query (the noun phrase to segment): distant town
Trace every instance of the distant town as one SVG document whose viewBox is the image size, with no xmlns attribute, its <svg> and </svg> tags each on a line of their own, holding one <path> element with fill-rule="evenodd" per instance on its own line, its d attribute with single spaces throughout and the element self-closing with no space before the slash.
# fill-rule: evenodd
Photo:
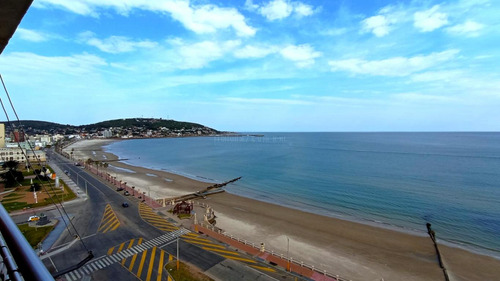
<svg viewBox="0 0 500 281">
<path fill-rule="evenodd" d="M 48 147 L 64 142 L 72 142 L 83 139 L 120 139 L 143 138 L 185 137 L 192 136 L 210 136 L 231 134 L 226 132 L 221 132 L 197 123 L 183 122 L 167 119 L 145 118 L 131 118 L 127 119 L 120 119 L 105 121 L 93 124 L 77 126 L 60 124 L 42 121 L 37 121 L 29 120 L 9 123 L 5 122 L 0 124 L 0 162 L 14 160 L 24 164 L 26 160 L 23 155 L 31 155 L 26 157 L 36 157 L 41 161 L 45 161 L 45 154 L 42 149 Z M 33 149 L 35 153 L 29 154 L 25 151 Z"/>
</svg>

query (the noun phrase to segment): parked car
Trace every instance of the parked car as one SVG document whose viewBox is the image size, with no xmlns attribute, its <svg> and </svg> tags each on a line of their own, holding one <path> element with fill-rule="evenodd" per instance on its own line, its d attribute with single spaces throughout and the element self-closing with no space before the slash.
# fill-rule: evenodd
<svg viewBox="0 0 500 281">
<path fill-rule="evenodd" d="M 125 196 L 129 196 L 131 194 L 127 191 L 125 191 L 124 194 Z"/>
<path fill-rule="evenodd" d="M 125 207 L 129 207 L 129 204 L 127 202 L 123 202 L 125 203 L 122 203 L 122 207 L 127 208 Z"/>
<path fill-rule="evenodd" d="M 117 191 L 123 191 L 125 189 L 120 187 L 115 190 Z"/>
<path fill-rule="evenodd" d="M 31 216 L 28 218 L 28 222 L 38 221 L 40 219 L 39 216 L 33 215 L 35 216 Z"/>
</svg>

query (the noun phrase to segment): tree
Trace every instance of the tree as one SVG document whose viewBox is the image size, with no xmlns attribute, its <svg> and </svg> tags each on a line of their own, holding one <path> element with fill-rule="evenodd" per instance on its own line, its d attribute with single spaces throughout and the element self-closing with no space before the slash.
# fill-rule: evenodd
<svg viewBox="0 0 500 281">
<path fill-rule="evenodd" d="M 41 185 L 38 183 L 33 183 L 30 188 L 30 191 L 34 192 L 35 191 L 40 191 L 41 189 Z"/>
<path fill-rule="evenodd" d="M 8 187 L 14 187 L 12 186 L 20 185 L 20 182 L 24 180 L 24 176 L 23 176 L 22 172 L 18 171 L 17 168 L 19 164 L 18 162 L 13 160 L 10 160 L 3 163 L 2 166 L 4 169 L 8 169 L 6 172 L 1 175 L 1 177 L 5 182 L 5 186 Z"/>
</svg>

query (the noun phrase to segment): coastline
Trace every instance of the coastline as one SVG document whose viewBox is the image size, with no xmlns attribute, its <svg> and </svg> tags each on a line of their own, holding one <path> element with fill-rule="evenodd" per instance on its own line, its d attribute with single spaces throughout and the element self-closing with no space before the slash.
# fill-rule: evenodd
<svg viewBox="0 0 500 281">
<path fill-rule="evenodd" d="M 247 198 L 225 192 L 208 198 L 202 201 L 214 208 L 217 219 L 217 225 L 228 233 L 256 243 L 265 242 L 267 249 L 286 254 L 288 237 L 290 241 L 290 256 L 297 261 L 301 261 L 354 280 L 403 280 L 443 280 L 442 272 L 437 263 L 435 252 L 430 238 L 396 231 L 388 229 L 305 212 Z M 138 192 L 151 192 L 152 197 L 171 197 L 199 190 L 211 184 L 163 171 L 153 170 L 112 161 L 107 171 L 137 188 Z M 441 244 L 440 248 L 450 276 L 457 280 L 491 280 L 500 275 L 500 260 Z M 102 146 L 116 140 L 91 140 L 78 142 L 65 150 L 75 148 L 74 158 L 86 159 L 90 157 L 100 160 L 117 160 L 118 156 L 103 152 Z"/>
</svg>

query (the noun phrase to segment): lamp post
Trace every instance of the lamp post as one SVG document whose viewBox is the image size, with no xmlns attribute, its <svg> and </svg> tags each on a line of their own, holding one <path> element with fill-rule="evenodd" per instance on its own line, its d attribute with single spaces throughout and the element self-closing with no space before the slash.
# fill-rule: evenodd
<svg viewBox="0 0 500 281">
<path fill-rule="evenodd" d="M 290 237 L 286 236 L 287 240 L 287 270 L 290 271 L 290 264 L 289 249 L 289 238 Z"/>
</svg>

